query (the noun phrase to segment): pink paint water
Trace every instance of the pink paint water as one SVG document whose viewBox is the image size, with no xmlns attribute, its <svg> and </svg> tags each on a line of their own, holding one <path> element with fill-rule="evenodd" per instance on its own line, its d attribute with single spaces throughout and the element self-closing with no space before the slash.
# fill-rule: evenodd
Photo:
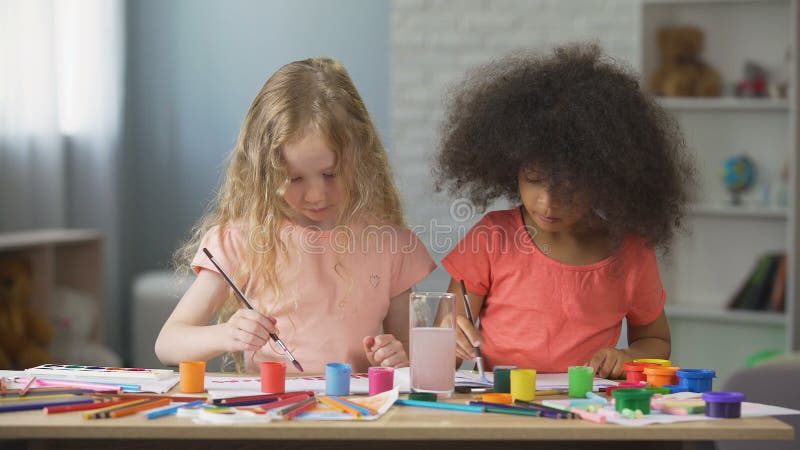
<svg viewBox="0 0 800 450">
<path fill-rule="evenodd" d="M 425 327 L 415 327 L 410 330 L 410 360 L 411 386 L 413 391 L 428 392 L 443 394 L 452 394 L 454 387 L 455 365 L 455 331 L 451 328 Z"/>
</svg>

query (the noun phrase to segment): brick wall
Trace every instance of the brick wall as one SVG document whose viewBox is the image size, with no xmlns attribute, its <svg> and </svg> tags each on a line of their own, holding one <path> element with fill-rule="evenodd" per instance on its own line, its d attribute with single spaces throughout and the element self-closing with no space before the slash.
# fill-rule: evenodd
<svg viewBox="0 0 800 450">
<path fill-rule="evenodd" d="M 423 239 L 438 262 L 464 233 L 480 216 L 480 212 L 473 212 L 467 203 L 455 201 L 442 194 L 434 194 L 430 166 L 437 142 L 443 98 L 448 86 L 461 80 L 467 68 L 493 60 L 513 50 L 525 48 L 547 48 L 556 44 L 581 40 L 596 40 L 609 54 L 627 61 L 635 67 L 638 63 L 638 0 L 393 0 L 391 18 L 391 104 L 390 109 L 392 128 L 389 152 L 406 208 L 408 221 Z M 429 290 L 445 290 L 449 277 L 441 268 L 417 288 Z M 506 203 L 498 203 L 494 209 L 506 207 Z"/>
</svg>

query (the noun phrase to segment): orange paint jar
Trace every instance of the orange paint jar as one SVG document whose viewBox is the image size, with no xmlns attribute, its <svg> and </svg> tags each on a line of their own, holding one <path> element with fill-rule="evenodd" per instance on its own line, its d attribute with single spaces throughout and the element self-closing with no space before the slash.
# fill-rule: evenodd
<svg viewBox="0 0 800 450">
<path fill-rule="evenodd" d="M 653 366 L 651 367 L 645 367 L 643 371 L 647 378 L 647 382 L 651 385 L 657 387 L 661 387 L 667 385 L 673 385 L 678 383 L 676 372 L 681 369 L 677 367 Z"/>
<path fill-rule="evenodd" d="M 623 369 L 626 374 L 626 382 L 630 383 L 647 382 L 647 377 L 643 372 L 646 367 L 660 367 L 660 365 L 655 363 L 637 362 L 630 362 L 623 365 Z"/>
</svg>

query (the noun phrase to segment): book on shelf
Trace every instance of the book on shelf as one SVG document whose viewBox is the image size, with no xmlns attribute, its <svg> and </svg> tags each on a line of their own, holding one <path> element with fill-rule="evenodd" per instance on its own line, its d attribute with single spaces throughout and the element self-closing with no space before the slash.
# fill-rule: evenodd
<svg viewBox="0 0 800 450">
<path fill-rule="evenodd" d="M 782 253 L 769 253 L 760 257 L 753 268 L 729 303 L 729 309 L 735 309 L 783 312 L 785 303 L 786 279 L 786 255 Z"/>
</svg>

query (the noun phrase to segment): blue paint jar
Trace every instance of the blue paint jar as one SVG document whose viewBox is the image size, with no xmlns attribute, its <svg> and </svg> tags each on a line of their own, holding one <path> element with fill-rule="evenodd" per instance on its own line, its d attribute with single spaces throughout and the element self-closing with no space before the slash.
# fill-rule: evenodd
<svg viewBox="0 0 800 450">
<path fill-rule="evenodd" d="M 741 404 L 745 397 L 744 394 L 737 392 L 730 392 L 719 391 L 715 392 L 707 392 L 702 394 L 702 398 L 706 403 L 706 407 L 705 414 L 710 417 L 723 418 L 737 418 L 741 416 Z"/>
<path fill-rule="evenodd" d="M 708 369 L 679 369 L 676 373 L 679 379 L 679 385 L 688 388 L 688 392 L 693 392 L 700 393 L 712 391 L 713 378 L 715 378 L 715 371 Z"/>
<path fill-rule="evenodd" d="M 345 396 L 350 395 L 350 387 L 351 365 L 344 363 L 328 363 L 326 366 L 326 394 L 328 395 Z"/>
</svg>

